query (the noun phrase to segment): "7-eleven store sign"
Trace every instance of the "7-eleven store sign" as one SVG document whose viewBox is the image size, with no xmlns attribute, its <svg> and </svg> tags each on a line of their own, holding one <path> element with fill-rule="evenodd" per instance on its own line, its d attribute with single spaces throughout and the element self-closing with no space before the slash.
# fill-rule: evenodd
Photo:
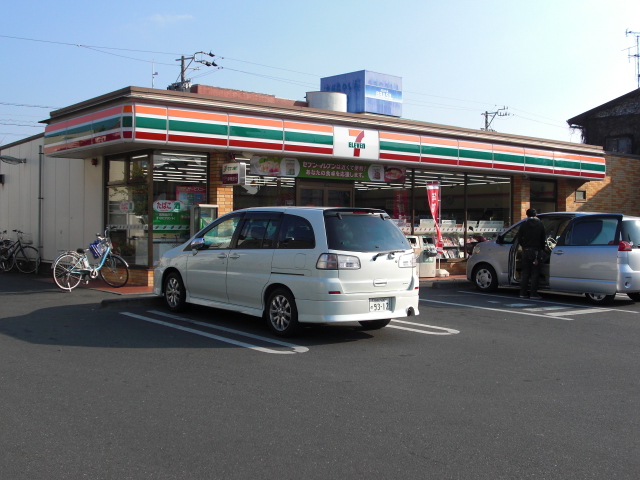
<svg viewBox="0 0 640 480">
<path fill-rule="evenodd" d="M 343 127 L 336 126 L 334 129 L 334 156 L 342 158 L 353 159 L 378 160 L 380 151 L 379 140 L 379 135 L 377 130 L 373 130 Z"/>
</svg>

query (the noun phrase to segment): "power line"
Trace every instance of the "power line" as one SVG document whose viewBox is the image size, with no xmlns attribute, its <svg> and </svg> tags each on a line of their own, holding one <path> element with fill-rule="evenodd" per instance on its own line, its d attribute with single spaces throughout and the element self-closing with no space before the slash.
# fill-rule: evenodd
<svg viewBox="0 0 640 480">
<path fill-rule="evenodd" d="M 29 41 L 47 43 L 63 45 L 72 46 L 92 48 L 106 49 L 126 51 L 145 53 L 150 53 L 168 55 L 182 55 L 182 53 L 161 52 L 155 51 L 141 50 L 111 47 L 85 45 L 74 43 L 70 43 L 28 38 L 11 36 L 4 35 L 0 35 L 0 38 L 8 38 Z"/>
<path fill-rule="evenodd" d="M 4 102 L 0 102 L 0 105 L 18 106 L 23 107 L 39 108 L 50 109 L 57 109 L 61 107 L 45 106 L 40 105 L 24 104 L 10 103 Z"/>
</svg>

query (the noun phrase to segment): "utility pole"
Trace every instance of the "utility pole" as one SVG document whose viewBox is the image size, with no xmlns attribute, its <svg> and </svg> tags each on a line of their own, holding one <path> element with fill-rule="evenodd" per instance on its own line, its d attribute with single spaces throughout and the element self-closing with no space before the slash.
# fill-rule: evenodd
<svg viewBox="0 0 640 480">
<path fill-rule="evenodd" d="M 485 117 L 485 126 L 480 130 L 489 131 L 496 131 L 489 128 L 497 115 L 499 117 L 511 115 L 505 111 L 509 108 L 505 106 L 505 107 L 501 108 L 494 112 L 490 112 L 486 111 L 480 114 Z"/>
<path fill-rule="evenodd" d="M 158 72 L 155 71 L 154 60 L 152 60 L 152 88 L 154 88 L 154 77 L 158 75 Z"/>
<path fill-rule="evenodd" d="M 206 55 L 212 58 L 216 56 L 210 52 L 196 52 L 190 57 L 181 56 L 181 58 L 175 60 L 181 62 L 180 80 L 168 86 L 167 90 L 181 91 L 186 92 L 191 87 L 191 79 L 186 78 L 186 73 L 192 63 L 194 62 L 202 64 L 206 66 L 212 66 L 217 67 L 217 64 L 213 61 L 205 61 L 197 58 L 197 55 Z M 186 60 L 191 60 L 187 65 L 185 62 Z M 199 68 L 190 68 L 193 70 L 199 70 Z"/>
<path fill-rule="evenodd" d="M 636 35 L 636 46 L 635 44 L 636 53 L 634 54 L 629 53 L 628 56 L 630 58 L 634 57 L 635 59 L 638 88 L 640 88 L 640 32 L 634 32 L 627 29 L 625 32 L 625 36 L 632 35 Z M 635 47 L 630 47 L 625 50 L 629 50 Z"/>
</svg>

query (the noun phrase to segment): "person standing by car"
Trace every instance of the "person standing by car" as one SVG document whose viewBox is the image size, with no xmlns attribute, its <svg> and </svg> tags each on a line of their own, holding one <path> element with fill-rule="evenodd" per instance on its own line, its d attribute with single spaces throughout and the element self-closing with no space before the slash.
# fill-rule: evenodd
<svg viewBox="0 0 640 480">
<path fill-rule="evenodd" d="M 520 298 L 542 299 L 537 292 L 540 272 L 541 268 L 541 254 L 544 248 L 545 242 L 545 230 L 543 225 L 538 217 L 535 209 L 531 208 L 526 211 L 527 219 L 520 228 L 517 234 L 517 241 L 522 248 L 522 274 L 520 288 Z M 531 288 L 530 297 L 527 297 L 528 285 L 531 278 Z"/>
</svg>

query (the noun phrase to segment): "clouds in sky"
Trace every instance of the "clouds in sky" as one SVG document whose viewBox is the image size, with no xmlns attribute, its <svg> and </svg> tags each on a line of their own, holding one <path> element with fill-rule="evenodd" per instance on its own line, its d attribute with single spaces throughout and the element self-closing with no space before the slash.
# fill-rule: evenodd
<svg viewBox="0 0 640 480">
<path fill-rule="evenodd" d="M 160 26 L 164 26 L 178 23 L 194 19 L 193 16 L 189 14 L 176 14 L 172 15 L 168 14 L 161 14 L 157 13 L 148 18 L 150 21 Z"/>
</svg>

